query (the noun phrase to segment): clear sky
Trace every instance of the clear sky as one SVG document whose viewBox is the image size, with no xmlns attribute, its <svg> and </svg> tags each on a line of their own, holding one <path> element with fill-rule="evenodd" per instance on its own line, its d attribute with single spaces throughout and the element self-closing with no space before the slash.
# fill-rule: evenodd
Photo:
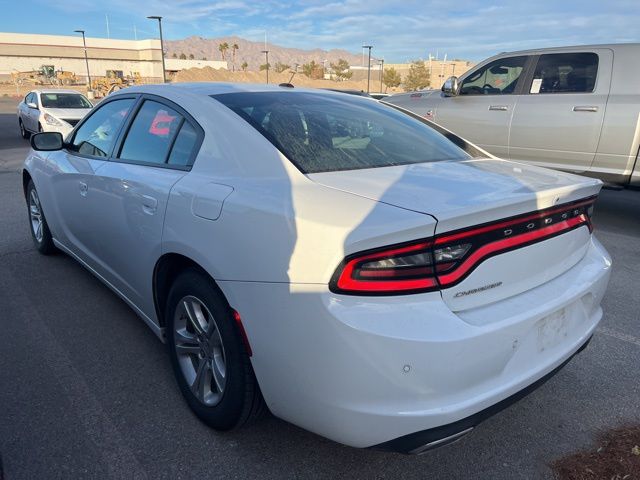
<svg viewBox="0 0 640 480">
<path fill-rule="evenodd" d="M 107 15 L 110 37 L 132 39 L 136 29 L 138 38 L 157 37 L 157 25 L 146 19 L 147 14 L 164 16 L 163 25 L 165 38 L 177 39 L 192 35 L 207 37 L 235 35 L 252 40 L 263 40 L 267 30 L 269 42 L 285 46 L 301 48 L 343 48 L 358 54 L 364 42 L 374 45 L 373 55 L 394 63 L 428 57 L 429 53 L 473 60 L 479 60 L 501 51 L 547 46 L 618 42 L 640 42 L 640 0 L 578 0 L 480 1 L 454 0 L 444 1 L 349 0 L 342 2 L 311 0 L 288 2 L 277 0 L 250 1 L 240 0 L 207 1 L 199 0 L 0 0 L 0 31 L 57 34 L 71 34 L 74 29 L 85 29 L 88 36 L 107 37 Z"/>
</svg>

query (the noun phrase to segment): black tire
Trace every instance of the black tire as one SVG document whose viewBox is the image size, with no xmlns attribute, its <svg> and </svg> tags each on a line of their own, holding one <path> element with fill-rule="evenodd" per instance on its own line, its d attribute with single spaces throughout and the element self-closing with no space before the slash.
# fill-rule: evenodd
<svg viewBox="0 0 640 480">
<path fill-rule="evenodd" d="M 32 180 L 29 180 L 26 196 L 29 225 L 32 239 L 37 250 L 44 255 L 49 255 L 55 253 L 57 249 L 54 244 L 52 238 L 37 191 Z M 37 229 L 34 225 L 34 219 L 32 216 L 32 199 L 34 196 L 39 209 L 41 221 L 41 235 L 37 235 Z"/>
<path fill-rule="evenodd" d="M 19 126 L 21 137 L 24 139 L 29 139 L 30 137 L 30 133 L 26 129 L 24 126 L 22 119 L 19 119 Z"/>
<path fill-rule="evenodd" d="M 196 269 L 188 269 L 178 276 L 171 287 L 166 304 L 167 343 L 172 364 L 178 385 L 187 403 L 194 413 L 205 423 L 216 430 L 225 431 L 239 428 L 252 422 L 261 417 L 266 409 L 241 333 L 234 319 L 232 311 L 220 290 L 208 276 Z M 202 303 L 214 318 L 223 348 L 226 374 L 224 389 L 217 404 L 213 406 L 206 405 L 193 393 L 182 369 L 176 348 L 176 325 L 181 314 L 180 303 L 185 297 L 194 297 Z M 199 362 L 200 357 L 190 356 L 188 361 Z"/>
</svg>

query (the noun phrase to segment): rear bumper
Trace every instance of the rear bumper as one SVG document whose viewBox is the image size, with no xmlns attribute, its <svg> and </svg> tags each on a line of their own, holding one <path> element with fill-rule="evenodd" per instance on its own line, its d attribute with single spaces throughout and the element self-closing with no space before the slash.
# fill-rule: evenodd
<svg viewBox="0 0 640 480">
<path fill-rule="evenodd" d="M 445 305 L 439 292 L 393 297 L 354 297 L 330 293 L 326 285 L 272 284 L 241 282 L 219 282 L 231 305 L 240 312 L 253 350 L 252 363 L 266 402 L 275 415 L 311 431 L 350 446 L 387 448 L 409 451 L 483 419 L 501 404 L 565 364 L 591 337 L 602 315 L 600 304 L 609 280 L 611 261 L 603 247 L 593 237 L 583 258 L 569 270 L 540 286 L 515 296 L 480 307 L 454 313 Z"/>
<path fill-rule="evenodd" d="M 584 350 L 593 338 L 589 337 L 575 353 L 553 370 L 538 380 L 513 395 L 477 413 L 453 423 L 403 436 L 369 448 L 376 450 L 387 451 L 409 454 L 420 454 L 432 449 L 452 443 L 469 433 L 480 423 L 517 402 L 541 386 L 556 374 L 578 354 Z"/>
</svg>

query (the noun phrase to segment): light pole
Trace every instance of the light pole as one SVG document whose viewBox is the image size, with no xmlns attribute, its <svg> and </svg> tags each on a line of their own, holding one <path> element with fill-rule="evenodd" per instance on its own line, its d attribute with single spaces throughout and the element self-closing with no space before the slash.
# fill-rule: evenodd
<svg viewBox="0 0 640 480">
<path fill-rule="evenodd" d="M 265 63 L 266 71 L 266 82 L 268 85 L 269 81 L 269 63 L 268 58 L 269 50 L 262 50 L 264 51 L 260 52 L 265 54 L 265 58 L 266 64 Z"/>
<path fill-rule="evenodd" d="M 368 50 L 368 63 L 367 84 L 367 93 L 371 92 L 370 91 L 370 80 L 371 60 L 371 49 L 374 47 L 371 45 L 363 45 L 363 48 L 367 48 Z"/>
<path fill-rule="evenodd" d="M 166 83 L 166 74 L 164 54 L 163 38 L 162 31 L 162 26 L 161 22 L 162 18 L 161 16 L 148 16 L 147 19 L 156 20 L 158 20 L 159 27 L 159 31 L 161 47 L 162 70 L 162 73 L 163 83 Z"/>
<path fill-rule="evenodd" d="M 383 90 L 383 75 L 384 61 L 382 58 L 380 61 L 380 91 L 382 94 Z"/>
<path fill-rule="evenodd" d="M 88 83 L 87 87 L 87 91 L 91 91 L 91 79 L 89 69 L 87 50 L 86 43 L 85 35 L 85 31 L 83 30 L 76 30 L 73 32 L 77 33 L 81 33 L 83 41 L 84 53 L 85 60 L 87 73 L 87 79 Z"/>
</svg>

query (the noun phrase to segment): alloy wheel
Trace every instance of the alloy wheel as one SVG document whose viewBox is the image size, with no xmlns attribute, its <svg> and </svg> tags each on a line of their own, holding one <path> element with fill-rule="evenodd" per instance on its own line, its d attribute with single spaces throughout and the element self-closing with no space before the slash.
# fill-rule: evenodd
<svg viewBox="0 0 640 480">
<path fill-rule="evenodd" d="M 43 239 L 43 223 L 42 212 L 40 204 L 39 198 L 35 189 L 32 189 L 29 196 L 29 210 L 30 214 L 31 226 L 34 236 L 39 244 Z"/>
<path fill-rule="evenodd" d="M 218 326 L 212 314 L 203 302 L 194 296 L 185 296 L 180 301 L 176 309 L 174 321 L 174 346 L 182 373 L 192 392 L 200 402 L 209 407 L 217 405 L 222 399 L 225 389 L 227 375 L 226 360 L 224 347 Z"/>
</svg>

